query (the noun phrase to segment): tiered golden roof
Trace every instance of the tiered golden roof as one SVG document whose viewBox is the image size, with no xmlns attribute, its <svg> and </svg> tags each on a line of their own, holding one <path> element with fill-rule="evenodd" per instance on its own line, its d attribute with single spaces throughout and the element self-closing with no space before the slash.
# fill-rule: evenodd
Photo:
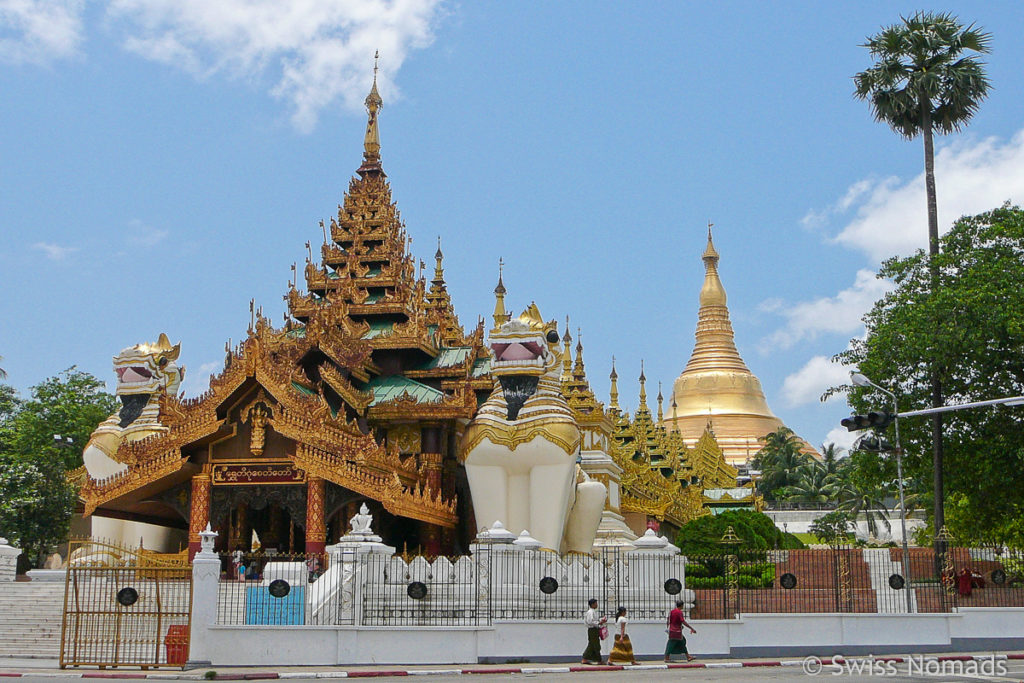
<svg viewBox="0 0 1024 683">
<path fill-rule="evenodd" d="M 769 408 L 760 382 L 743 361 L 736 347 L 727 304 L 727 297 L 718 272 L 719 255 L 714 246 L 709 225 L 707 245 L 702 257 L 705 265 L 705 279 L 699 295 L 700 305 L 693 352 L 684 370 L 675 381 L 672 396 L 674 406 L 673 413 L 667 420 L 668 427 L 682 431 L 688 444 L 694 444 L 710 425 L 727 461 L 733 465 L 744 465 L 763 445 L 761 438 L 784 425 Z M 805 451 L 816 454 L 813 448 L 805 443 Z"/>
<path fill-rule="evenodd" d="M 475 413 L 478 401 L 491 390 L 482 323 L 467 335 L 458 320 L 444 278 L 440 241 L 429 291 L 425 279 L 417 276 L 406 233 L 381 164 L 378 116 L 382 104 L 375 79 L 366 101 L 368 117 L 362 162 L 329 226 L 321 222 L 325 238 L 318 264 L 309 253 L 305 267 L 306 292 L 292 282 L 285 298 L 289 313 L 283 327 L 276 328 L 254 307 L 246 340 L 228 352 L 223 371 L 211 378 L 209 391 L 194 399 L 167 398 L 161 405 L 160 418 L 168 432 L 123 446 L 117 456 L 129 469 L 106 481 L 86 481 L 82 491 L 87 514 L 99 507 L 123 513 L 141 513 L 147 497 L 183 483 L 218 459 L 245 457 L 283 462 L 378 502 L 391 514 L 445 527 L 457 525 L 454 467 L 444 467 L 444 479 L 438 473 L 445 458 L 453 465 L 458 431 Z"/>
</svg>

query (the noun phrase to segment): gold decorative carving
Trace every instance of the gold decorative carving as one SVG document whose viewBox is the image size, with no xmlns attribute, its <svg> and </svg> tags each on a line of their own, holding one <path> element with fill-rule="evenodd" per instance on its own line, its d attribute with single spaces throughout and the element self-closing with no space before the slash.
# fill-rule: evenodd
<svg viewBox="0 0 1024 683">
<path fill-rule="evenodd" d="M 420 427 L 415 424 L 401 424 L 393 427 L 388 430 L 388 442 L 398 453 L 418 453 L 421 449 L 421 434 Z"/>
<path fill-rule="evenodd" d="M 210 506 L 211 476 L 205 472 L 192 477 L 189 529 L 189 543 L 196 543 L 200 541 L 199 532 L 204 530 L 209 522 Z"/>
<path fill-rule="evenodd" d="M 325 503 L 325 482 L 323 478 L 312 476 L 308 478 L 307 487 L 306 536 L 306 543 L 323 544 L 326 540 Z"/>
<path fill-rule="evenodd" d="M 296 464 L 304 469 L 311 475 L 319 476 L 338 485 L 381 502 L 387 510 L 393 514 L 449 527 L 456 525 L 455 500 L 444 501 L 439 491 L 433 492 L 419 484 L 412 487 L 406 487 L 396 473 L 392 473 L 390 478 L 373 473 L 341 457 L 316 448 L 300 444 L 294 457 Z"/>
</svg>

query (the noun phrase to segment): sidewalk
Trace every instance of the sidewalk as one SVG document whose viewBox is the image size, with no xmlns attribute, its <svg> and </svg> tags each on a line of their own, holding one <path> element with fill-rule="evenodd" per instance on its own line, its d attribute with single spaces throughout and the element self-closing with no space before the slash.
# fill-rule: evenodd
<svg viewBox="0 0 1024 683">
<path fill-rule="evenodd" d="M 754 658 L 742 660 L 709 658 L 689 663 L 665 664 L 656 660 L 648 660 L 632 666 L 528 663 L 520 665 L 496 664 L 433 666 L 411 666 L 395 665 L 336 667 L 214 667 L 189 670 L 163 669 L 156 671 L 143 671 L 136 669 L 99 670 L 95 668 L 70 669 L 60 670 L 54 660 L 0 660 L 0 677 L 40 676 L 62 678 L 185 680 L 204 680 L 209 672 L 215 672 L 215 680 L 254 680 L 304 678 L 364 678 L 398 676 L 473 674 L 510 674 L 581 673 L 600 671 L 761 667 L 802 667 L 833 664 L 832 656 L 810 657 L 783 660 Z M 963 661 L 997 659 L 1024 660 L 1024 653 L 967 653 L 961 654 L 921 655 L 925 660 L 946 661 Z M 874 661 L 909 662 L 908 656 L 875 656 Z M 837 662 L 863 660 L 867 657 L 836 658 Z"/>
</svg>

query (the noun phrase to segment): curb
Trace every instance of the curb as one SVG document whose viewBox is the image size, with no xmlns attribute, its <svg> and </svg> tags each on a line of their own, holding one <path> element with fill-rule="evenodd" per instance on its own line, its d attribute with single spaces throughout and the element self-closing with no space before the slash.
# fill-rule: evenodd
<svg viewBox="0 0 1024 683">
<path fill-rule="evenodd" d="M 850 657 L 836 656 L 822 657 L 809 656 L 801 659 L 673 663 L 660 663 L 625 665 L 590 665 L 488 668 L 456 667 L 432 669 L 412 669 L 260 672 L 230 673 L 218 674 L 214 680 L 231 681 L 243 680 L 361 678 L 473 674 L 516 674 L 533 675 L 551 673 L 575 673 L 621 671 L 643 671 L 669 669 L 755 668 L 804 666 L 806 662 L 815 661 L 822 665 L 842 664 L 871 658 L 875 661 L 909 663 L 911 656 Z M 205 675 L 197 673 L 142 673 L 62 672 L 0 672 L 2 678 L 36 677 L 55 678 L 180 680 L 205 680 Z M 1013 654 L 920 656 L 926 661 L 1024 660 L 1024 653 Z"/>
</svg>

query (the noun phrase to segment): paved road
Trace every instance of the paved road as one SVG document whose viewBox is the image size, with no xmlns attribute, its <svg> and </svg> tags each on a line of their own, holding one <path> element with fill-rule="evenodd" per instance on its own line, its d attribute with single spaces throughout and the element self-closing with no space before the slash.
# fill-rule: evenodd
<svg viewBox="0 0 1024 683">
<path fill-rule="evenodd" d="M 629 669 L 621 671 L 596 671 L 511 674 L 507 673 L 475 674 L 469 677 L 473 681 L 488 681 L 532 679 L 555 682 L 566 681 L 599 683 L 617 681 L 719 681 L 729 683 L 742 683 L 748 681 L 769 681 L 783 683 L 812 683 L 816 680 L 858 683 L 889 681 L 912 683 L 940 683 L 990 681 L 1001 683 L 1024 683 L 1024 660 L 990 660 L 986 663 L 968 662 L 924 662 L 913 667 L 908 664 L 878 661 L 866 664 L 871 669 L 865 669 L 865 660 L 856 660 L 842 668 L 826 664 L 813 676 L 798 666 L 774 667 L 733 667 L 712 664 L 712 668 L 674 669 Z M 66 677 L 69 672 L 24 671 L 20 680 L 42 683 L 55 683 L 55 677 L 73 680 Z M 327 680 L 315 676 L 323 671 L 297 671 L 293 669 L 280 671 L 291 681 L 315 683 Z M 468 680 L 465 674 L 442 674 L 420 669 L 419 673 L 432 673 L 426 680 L 433 681 Z M 245 669 L 226 669 L 219 673 L 238 675 L 251 672 Z M 404 677 L 380 677 L 375 680 L 393 681 Z M 93 670 L 81 670 L 85 674 L 113 673 Z M 818 669 L 812 662 L 808 667 L 809 672 Z M 122 675 L 131 674 L 126 670 L 116 672 Z M 438 671 L 455 667 L 437 667 Z M 199 672 L 187 672 L 197 678 Z M 179 677 L 182 672 L 168 672 Z M 301 678 L 292 676 L 309 674 Z"/>
</svg>

